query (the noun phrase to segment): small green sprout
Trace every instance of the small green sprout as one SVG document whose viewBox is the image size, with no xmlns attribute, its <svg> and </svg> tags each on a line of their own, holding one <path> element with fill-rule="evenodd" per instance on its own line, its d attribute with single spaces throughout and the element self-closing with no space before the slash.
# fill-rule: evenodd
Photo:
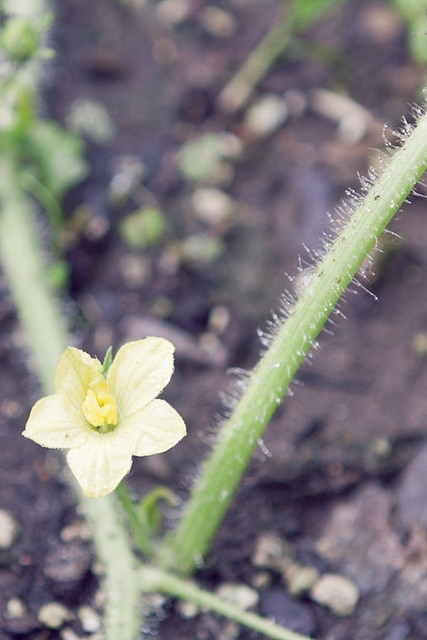
<svg viewBox="0 0 427 640">
<path fill-rule="evenodd" d="M 36 54 L 39 46 L 39 32 L 31 23 L 28 19 L 21 17 L 9 18 L 5 25 L 0 40 L 0 44 L 11 60 L 18 63 L 25 62 Z"/>
<path fill-rule="evenodd" d="M 120 225 L 120 232 L 123 239 L 131 249 L 141 249 L 159 243 L 165 230 L 166 224 L 165 216 L 159 209 L 151 207 L 144 207 L 127 216 Z"/>
</svg>

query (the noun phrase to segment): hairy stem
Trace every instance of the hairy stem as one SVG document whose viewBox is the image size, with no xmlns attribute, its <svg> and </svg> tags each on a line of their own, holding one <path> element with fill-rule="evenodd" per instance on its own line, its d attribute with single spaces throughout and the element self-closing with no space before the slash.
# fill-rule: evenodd
<svg viewBox="0 0 427 640">
<path fill-rule="evenodd" d="M 46 393 L 52 393 L 56 364 L 68 341 L 64 321 L 59 304 L 47 281 L 43 256 L 38 240 L 38 231 L 35 225 L 31 202 L 19 187 L 19 171 L 14 165 L 13 159 L 3 157 L 0 161 L 0 256 L 22 325 L 26 333 L 32 357 L 43 387 Z M 107 640 L 135 640 L 138 636 L 140 625 L 140 587 L 137 579 L 135 559 L 130 547 L 129 537 L 120 520 L 112 498 L 91 499 L 84 497 L 76 486 L 85 514 L 91 525 L 97 554 L 105 569 L 104 586 L 106 595 L 105 630 Z"/>
<path fill-rule="evenodd" d="M 232 603 L 216 595 L 202 589 L 192 582 L 175 576 L 157 568 L 147 566 L 140 569 L 140 577 L 142 586 L 145 591 L 161 592 L 196 604 L 201 607 L 217 613 L 265 635 L 273 640 L 309 640 L 307 636 L 296 633 L 285 628 L 268 619 L 262 617 L 252 612 L 243 610 Z"/>
<path fill-rule="evenodd" d="M 357 206 L 318 266 L 314 271 L 308 284 L 276 335 L 265 355 L 253 372 L 246 389 L 231 416 L 221 427 L 218 440 L 197 481 L 177 530 L 164 541 L 160 556 L 167 566 L 175 566 L 182 574 L 190 574 L 200 565 L 223 518 L 256 446 L 299 367 L 341 296 L 353 278 L 367 254 L 375 245 L 376 241 L 424 172 L 427 166 L 427 116 L 423 114 L 403 146 L 392 155 L 380 176 Z"/>
</svg>

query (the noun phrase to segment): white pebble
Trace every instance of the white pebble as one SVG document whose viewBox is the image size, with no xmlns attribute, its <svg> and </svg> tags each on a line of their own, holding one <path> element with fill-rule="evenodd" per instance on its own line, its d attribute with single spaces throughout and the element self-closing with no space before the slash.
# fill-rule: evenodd
<svg viewBox="0 0 427 640">
<path fill-rule="evenodd" d="M 195 618 L 198 614 L 200 610 L 199 606 L 193 602 L 187 601 L 178 601 L 176 606 L 179 613 L 182 617 L 186 619 L 190 619 Z"/>
<path fill-rule="evenodd" d="M 61 539 L 65 542 L 75 541 L 76 540 L 89 541 L 92 539 L 92 535 L 90 527 L 85 521 L 76 521 L 76 522 L 66 526 L 61 530 L 60 535 Z"/>
<path fill-rule="evenodd" d="M 200 220 L 210 225 L 220 224 L 230 218 L 236 210 L 236 203 L 232 198 L 220 190 L 211 188 L 202 188 L 195 191 L 192 198 L 192 205 L 194 212 Z"/>
<path fill-rule="evenodd" d="M 159 18 L 169 25 L 176 25 L 184 21 L 188 16 L 191 10 L 191 3 L 187 0 L 162 0 L 156 5 L 156 10 Z"/>
<path fill-rule="evenodd" d="M 221 38 L 227 38 L 232 36 L 235 32 L 237 28 L 236 20 L 232 14 L 216 6 L 207 6 L 202 11 L 200 17 L 203 27 L 212 35 Z"/>
<path fill-rule="evenodd" d="M 256 590 L 249 587 L 247 585 L 230 583 L 224 583 L 216 590 L 216 594 L 220 597 L 237 606 L 241 609 L 245 610 L 255 606 L 257 604 L 259 597 Z"/>
<path fill-rule="evenodd" d="M 63 629 L 62 629 L 60 633 L 61 640 L 80 640 L 79 636 L 75 634 L 73 630 L 67 627 Z"/>
<path fill-rule="evenodd" d="M 82 136 L 86 136 L 90 140 L 98 144 L 102 145 L 112 141 L 115 133 L 115 125 L 107 110 L 103 104 L 94 100 L 85 98 L 80 98 L 73 103 L 67 116 L 67 124 L 72 131 Z"/>
<path fill-rule="evenodd" d="M 51 602 L 42 606 L 38 613 L 38 619 L 42 624 L 51 629 L 59 629 L 63 625 L 65 621 L 70 619 L 71 615 L 70 611 L 66 607 L 59 603 L 55 602 Z"/>
<path fill-rule="evenodd" d="M 293 559 L 294 555 L 294 551 L 290 544 L 285 540 L 280 538 L 272 533 L 265 533 L 260 535 L 256 542 L 255 549 L 252 558 L 253 565 L 257 567 L 268 568 L 278 571 L 282 571 Z"/>
<path fill-rule="evenodd" d="M 283 577 L 288 588 L 289 593 L 292 595 L 297 595 L 309 591 L 319 579 L 319 573 L 315 567 L 307 566 L 303 566 L 296 562 L 292 562 L 283 570 Z"/>
<path fill-rule="evenodd" d="M 79 608 L 78 612 L 78 616 L 82 625 L 82 627 L 86 632 L 91 633 L 95 632 L 99 630 L 101 626 L 101 621 L 100 617 L 96 611 L 87 605 L 84 605 Z"/>
<path fill-rule="evenodd" d="M 275 131 L 286 121 L 288 114 L 288 107 L 284 98 L 275 94 L 269 94 L 262 97 L 247 110 L 245 117 L 245 126 L 251 134 L 257 137 L 262 137 L 267 136 Z"/>
<path fill-rule="evenodd" d="M 18 525 L 15 520 L 9 512 L 5 510 L 0 510 L 0 549 L 7 549 L 11 547 L 15 540 L 18 534 L 19 529 Z"/>
<path fill-rule="evenodd" d="M 319 580 L 311 589 L 310 595 L 313 600 L 327 607 L 338 616 L 346 616 L 352 614 L 357 604 L 359 597 L 359 592 L 357 586 L 349 579 L 343 576 L 335 574 L 325 574 Z"/>
<path fill-rule="evenodd" d="M 7 603 L 6 610 L 6 614 L 7 618 L 21 618 L 25 616 L 26 612 L 26 608 L 24 603 L 18 598 L 11 598 Z"/>
</svg>

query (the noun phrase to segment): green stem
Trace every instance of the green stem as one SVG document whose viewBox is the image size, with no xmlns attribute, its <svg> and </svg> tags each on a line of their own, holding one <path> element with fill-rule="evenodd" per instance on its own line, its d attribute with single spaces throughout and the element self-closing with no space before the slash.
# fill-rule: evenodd
<svg viewBox="0 0 427 640">
<path fill-rule="evenodd" d="M 58 240 L 60 231 L 63 229 L 64 223 L 63 213 L 58 201 L 48 188 L 30 172 L 27 171 L 23 179 L 23 185 L 41 204 L 48 215 L 53 235 L 55 246 L 55 250 L 58 251 Z"/>
<path fill-rule="evenodd" d="M 140 569 L 140 577 L 143 590 L 150 592 L 161 592 L 196 604 L 201 607 L 217 613 L 265 635 L 273 640 L 309 640 L 307 636 L 296 633 L 285 628 L 268 619 L 262 617 L 252 612 L 243 610 L 224 599 L 200 588 L 192 582 L 175 576 L 160 569 L 146 566 Z"/>
<path fill-rule="evenodd" d="M 290 40 L 290 30 L 286 12 L 283 12 L 279 22 L 274 25 L 248 57 L 239 69 L 224 87 L 219 95 L 218 99 L 220 106 L 229 112 L 233 112 L 242 108 L 250 97 L 256 86 L 262 79 L 287 46 Z"/>
<path fill-rule="evenodd" d="M 0 161 L 0 248 L 2 260 L 10 288 L 29 342 L 33 361 L 43 388 L 48 394 L 54 391 L 54 376 L 56 365 L 68 342 L 64 321 L 58 304 L 49 285 L 46 281 L 46 273 L 47 267 L 37 244 L 38 233 L 32 211 L 32 202 L 19 187 L 19 172 L 15 169 L 13 161 L 3 157 Z"/>
<path fill-rule="evenodd" d="M 153 551 L 150 539 L 147 535 L 135 510 L 135 506 L 125 481 L 122 481 L 116 489 L 116 494 L 120 500 L 123 508 L 126 513 L 128 521 L 136 542 L 141 552 L 147 556 L 151 556 Z"/>
<path fill-rule="evenodd" d="M 8 132 L 4 132 L 0 159 L 0 255 L 5 273 L 28 341 L 34 364 L 45 393 L 53 393 L 55 372 L 58 360 L 68 343 L 67 331 L 59 303 L 47 281 L 46 270 L 34 215 L 33 204 L 23 190 L 23 174 L 14 155 L 14 145 L 8 146 Z M 138 637 L 141 625 L 140 600 L 141 591 L 137 577 L 136 563 L 125 528 L 119 518 L 112 498 L 93 499 L 85 498 L 76 485 L 76 490 L 87 519 L 92 526 L 93 538 L 99 560 L 103 564 L 105 573 L 103 581 L 106 599 L 105 606 L 105 636 L 107 640 L 134 640 Z M 37 24 L 46 23 L 47 0 L 34 0 L 25 3 L 8 0 L 0 5 L 7 13 L 25 16 Z M 37 95 L 40 72 L 40 60 L 34 60 L 25 65 L 24 72 L 12 75 L 9 88 L 16 82 L 19 89 L 25 89 L 33 96 Z"/>
<path fill-rule="evenodd" d="M 250 54 L 241 66 L 224 87 L 219 95 L 218 100 L 221 107 L 230 113 L 242 108 L 249 99 L 257 86 L 284 51 L 293 37 L 311 24 L 329 9 L 344 0 L 319 0 L 308 2 L 304 0 L 293 0 L 287 8 L 282 10 L 282 14 L 279 19 Z"/>
<path fill-rule="evenodd" d="M 58 302 L 46 280 L 46 271 L 35 225 L 31 202 L 20 188 L 20 175 L 12 159 L 4 155 L 0 160 L 0 254 L 5 271 L 42 385 L 46 393 L 52 393 L 56 365 L 68 342 L 64 321 Z M 112 498 L 91 499 L 84 497 L 76 486 L 85 514 L 92 527 L 94 541 L 98 557 L 105 569 L 104 585 L 106 597 L 105 614 L 105 631 L 107 640 L 133 640 L 138 637 L 141 622 L 140 605 L 140 588 L 137 576 L 135 559 L 130 547 L 128 535 L 118 515 Z"/>
<path fill-rule="evenodd" d="M 336 304 L 376 241 L 424 172 L 427 166 L 427 116 L 423 115 L 403 146 L 397 150 L 385 166 L 381 175 L 357 207 L 316 269 L 301 296 L 278 331 L 267 352 L 253 372 L 246 389 L 231 416 L 220 429 L 218 441 L 210 457 L 205 464 L 176 531 L 164 541 L 159 557 L 166 566 L 174 566 L 183 574 L 190 574 L 201 564 L 253 453 L 276 408 L 281 402 L 291 381 Z"/>
</svg>

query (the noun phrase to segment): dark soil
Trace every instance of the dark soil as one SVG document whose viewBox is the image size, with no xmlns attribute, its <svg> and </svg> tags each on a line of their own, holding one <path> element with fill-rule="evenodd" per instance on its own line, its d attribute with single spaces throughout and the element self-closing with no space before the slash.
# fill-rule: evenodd
<svg viewBox="0 0 427 640">
<path fill-rule="evenodd" d="M 67 200 L 68 227 L 72 227 L 84 208 L 89 217 L 78 232 L 68 233 L 67 254 L 71 270 L 69 315 L 73 342 L 102 357 L 107 346 L 153 334 L 169 336 L 177 347 L 177 372 L 165 395 L 187 421 L 188 437 L 169 454 L 135 461 L 129 482 L 138 496 L 159 483 L 170 485 L 184 499 L 216 428 L 221 410 L 220 394 L 231 386 L 228 368 L 252 368 L 261 350 L 256 328 L 264 328 L 283 291 L 294 286 L 284 274 L 296 275 L 300 258 L 309 265 L 311 252 L 329 223 L 325 212 L 332 211 L 348 187 L 357 187 L 357 174 L 366 172 L 373 148 L 382 147 L 382 122 L 394 129 L 411 101 L 419 101 L 424 71 L 409 56 L 403 24 L 387 2 L 350 0 L 303 34 L 275 65 L 257 89 L 252 104 L 265 94 L 285 95 L 291 112 L 282 127 L 256 140 L 245 125 L 245 113 L 229 114 L 219 107 L 217 97 L 226 81 L 280 14 L 277 0 L 217 2 L 195 0 L 184 19 L 173 26 L 160 19 L 156 2 L 129 3 L 110 0 L 62 0 L 55 5 L 57 19 L 51 37 L 58 55 L 45 74 L 45 111 L 63 123 L 76 99 L 89 98 L 105 105 L 116 130 L 110 141 L 87 143 L 92 174 Z M 260 595 L 255 609 L 302 633 L 310 633 L 320 640 L 421 640 L 427 636 L 427 501 L 425 487 L 427 416 L 427 295 L 427 229 L 424 200 L 417 198 L 391 227 L 401 237 L 387 236 L 375 272 L 362 281 L 374 296 L 355 284 L 320 340 L 321 350 L 300 370 L 298 383 L 272 420 L 198 579 L 211 590 L 226 582 L 249 584 Z M 0 508 L 10 513 L 19 528 L 14 544 L 0 551 L 0 640 L 100 637 L 94 621 L 91 627 L 83 613 L 102 611 L 95 556 L 59 456 L 20 437 L 31 403 L 41 394 L 27 363 L 24 341 L 4 279 L 0 305 Z M 181 145 L 203 133 L 232 133 L 242 144 L 240 156 L 228 164 L 226 178 L 212 183 L 233 198 L 235 211 L 212 224 L 196 214 L 191 196 L 199 186 L 181 177 L 177 166 Z M 254 548 L 267 531 L 288 542 L 298 566 L 347 577 L 361 595 L 353 614 L 337 615 L 305 593 L 294 595 L 281 567 L 254 567 Z M 186 618 L 177 604 L 167 599 L 150 618 L 148 635 L 166 640 L 254 638 L 261 637 L 204 611 Z M 168 228 L 157 245 L 140 250 L 129 247 L 120 234 L 121 223 L 133 210 L 154 204 L 165 213 Z M 318 112 L 313 90 L 321 88 L 349 96 L 371 116 L 366 130 L 353 140 L 343 136 L 331 111 Z M 128 197 L 113 206 L 110 196 L 112 180 L 125 161 L 142 164 L 145 170 Z M 41 606 L 53 601 L 65 605 L 69 616 L 60 629 L 49 630 L 38 618 Z M 215 35 L 206 26 L 206 8 L 216 5 L 228 15 L 235 33 Z M 213 246 L 220 254 L 209 259 L 208 248 Z"/>
</svg>

